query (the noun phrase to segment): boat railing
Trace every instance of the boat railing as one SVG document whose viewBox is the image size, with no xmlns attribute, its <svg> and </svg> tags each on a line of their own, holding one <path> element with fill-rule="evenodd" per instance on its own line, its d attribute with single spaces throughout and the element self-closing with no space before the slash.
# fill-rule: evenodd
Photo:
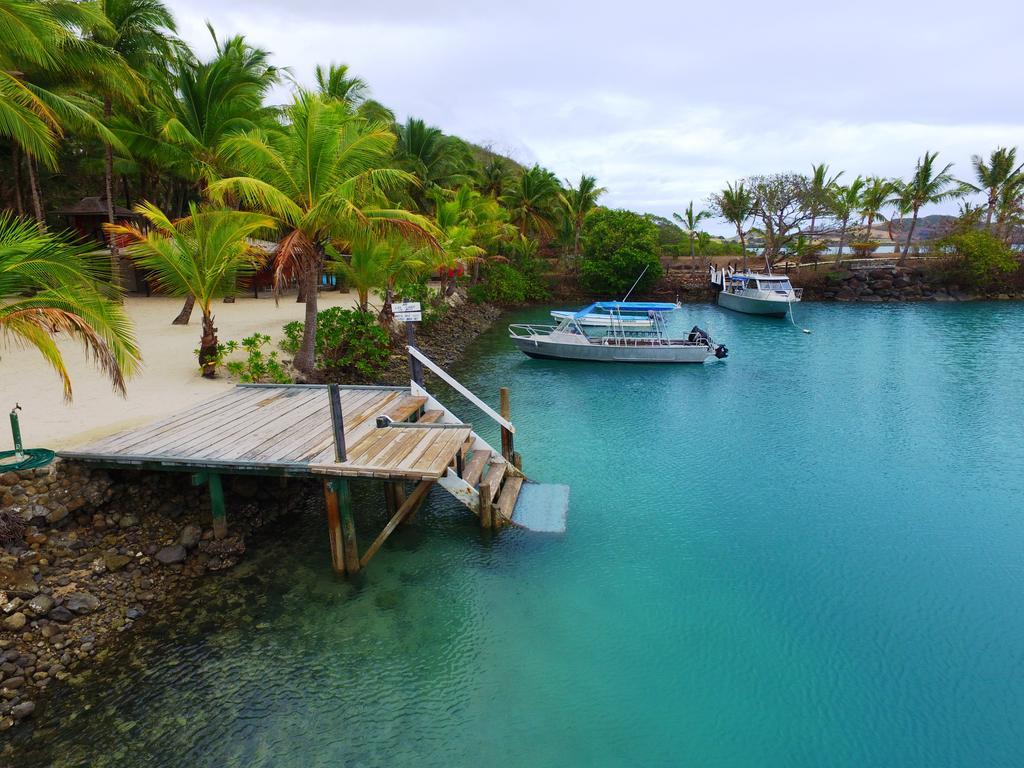
<svg viewBox="0 0 1024 768">
<path fill-rule="evenodd" d="M 559 326 L 554 325 L 535 324 L 511 324 L 507 327 L 513 336 L 520 337 L 547 336 Z"/>
</svg>

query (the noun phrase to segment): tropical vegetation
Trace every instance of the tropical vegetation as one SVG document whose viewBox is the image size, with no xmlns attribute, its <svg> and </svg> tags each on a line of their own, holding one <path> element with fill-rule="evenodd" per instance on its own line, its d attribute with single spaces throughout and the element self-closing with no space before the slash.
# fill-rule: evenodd
<svg viewBox="0 0 1024 768">
<path fill-rule="evenodd" d="M 137 350 L 119 304 L 127 256 L 156 289 L 184 299 L 176 322 L 188 324 L 195 303 L 202 313 L 201 367 L 209 376 L 223 358 L 214 325 L 213 301 L 239 293 L 254 279 L 269 279 L 279 299 L 289 287 L 305 305 L 305 320 L 288 330 L 293 367 L 305 377 L 325 368 L 355 371 L 347 357 L 379 342 L 387 347 L 393 299 L 414 297 L 425 305 L 426 317 L 440 317 L 460 287 L 472 300 L 511 304 L 544 300 L 554 288 L 620 296 L 643 274 L 636 291 L 649 290 L 668 262 L 688 254 L 692 274 L 700 260 L 738 256 L 747 268 L 751 249 L 769 264 L 817 260 L 826 244 L 868 255 L 880 239 L 879 222 L 901 243 L 901 261 L 922 244 L 922 227 L 933 246 L 980 276 L 1014 263 L 1024 221 L 1024 166 L 1013 147 L 973 157 L 969 178 L 959 180 L 932 150 L 924 153 L 906 179 L 849 175 L 822 162 L 803 172 L 767 173 L 729 181 L 702 206 L 692 199 L 671 217 L 604 207 L 606 188 L 587 172 L 567 181 L 541 165 L 525 166 L 412 115 L 401 117 L 374 99 L 370 84 L 342 62 L 318 65 L 305 80 L 241 35 L 221 37 L 210 27 L 213 55 L 201 57 L 179 39 L 170 5 L 162 0 L 0 0 L 0 163 L 10 169 L 0 190 L 5 254 L 41 253 L 62 265 L 46 272 L 17 256 L 2 286 L 4 333 L 36 345 L 63 371 L 50 333 L 67 327 L 91 345 L 118 388 L 139 363 Z M 101 266 L 98 248 L 61 233 L 68 222 L 56 210 L 96 194 L 101 200 L 110 257 Z M 324 279 L 341 282 L 356 292 L 358 320 L 319 312 L 318 293 Z M 972 195 L 956 230 L 925 225 L 929 208 Z M 319 339 L 326 321 L 333 342 L 346 333 L 362 340 L 329 353 Z M 52 316 L 19 313 L 25 302 L 56 302 Z M 140 211 L 142 227 L 122 220 L 124 208 Z M 292 91 L 282 107 L 269 102 L 281 87 Z M 256 342 L 251 375 L 263 375 Z M 711 235 L 716 217 L 731 240 Z"/>
</svg>

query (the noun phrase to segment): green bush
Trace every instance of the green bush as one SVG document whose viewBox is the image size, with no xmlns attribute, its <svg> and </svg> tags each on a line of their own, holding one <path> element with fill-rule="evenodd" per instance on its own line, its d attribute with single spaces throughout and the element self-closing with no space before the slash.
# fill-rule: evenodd
<svg viewBox="0 0 1024 768">
<path fill-rule="evenodd" d="M 1001 240 L 990 233 L 980 230 L 971 230 L 954 233 L 939 242 L 940 248 L 950 255 L 950 267 L 964 279 L 978 286 L 991 282 L 999 276 L 1015 270 L 1021 265 L 1015 253 Z"/>
<path fill-rule="evenodd" d="M 332 306 L 318 313 L 318 319 L 315 357 L 317 369 L 334 376 L 353 376 L 370 379 L 380 375 L 386 367 L 390 353 L 390 338 L 387 332 L 381 328 L 372 314 Z M 284 326 L 284 337 L 280 345 L 285 352 L 294 356 L 300 348 L 304 327 L 302 322 L 294 321 Z"/>
<path fill-rule="evenodd" d="M 239 345 L 246 353 L 245 360 L 229 361 L 225 365 L 231 374 L 237 376 L 242 382 L 251 383 L 287 383 L 291 381 L 279 359 L 278 352 L 273 350 L 268 353 L 264 353 L 263 348 L 271 342 L 270 336 L 257 333 L 252 336 L 244 338 Z"/>
<path fill-rule="evenodd" d="M 625 210 L 599 209 L 588 217 L 585 225 L 583 258 L 580 267 L 580 281 L 585 290 L 610 296 L 620 296 L 628 290 L 647 267 L 646 272 L 635 289 L 640 292 L 648 290 L 663 273 L 658 252 L 658 231 L 656 226 L 644 216 Z"/>
</svg>

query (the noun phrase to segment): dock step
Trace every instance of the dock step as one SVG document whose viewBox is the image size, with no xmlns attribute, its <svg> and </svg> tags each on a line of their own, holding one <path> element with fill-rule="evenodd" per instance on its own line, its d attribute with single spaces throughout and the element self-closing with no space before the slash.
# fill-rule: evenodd
<svg viewBox="0 0 1024 768">
<path fill-rule="evenodd" d="M 565 533 L 569 503 L 569 485 L 544 484 L 527 482 L 522 487 L 511 518 L 512 524 L 517 527 L 540 533 Z"/>
<path fill-rule="evenodd" d="M 502 480 L 505 474 L 506 466 L 505 462 L 495 461 L 491 461 L 490 465 L 483 479 L 481 484 L 488 484 L 491 490 L 492 502 L 501 488 Z M 490 459 L 494 459 L 494 454 L 491 454 Z"/>
<path fill-rule="evenodd" d="M 426 410 L 417 420 L 418 423 L 436 423 L 443 415 L 443 411 L 434 409 L 430 410 Z"/>
<path fill-rule="evenodd" d="M 511 521 L 513 516 L 513 512 L 524 481 L 522 477 L 517 476 L 513 476 L 506 479 L 500 495 L 497 502 L 496 509 L 502 519 Z"/>
<path fill-rule="evenodd" d="M 485 466 L 493 454 L 486 450 L 478 450 L 473 452 L 471 457 L 465 465 L 463 472 L 463 480 L 471 486 L 477 486 L 483 474 Z"/>
<path fill-rule="evenodd" d="M 391 407 L 386 411 L 386 415 L 396 422 L 405 422 L 423 407 L 427 401 L 426 397 L 408 395 L 402 398 L 398 403 Z"/>
</svg>

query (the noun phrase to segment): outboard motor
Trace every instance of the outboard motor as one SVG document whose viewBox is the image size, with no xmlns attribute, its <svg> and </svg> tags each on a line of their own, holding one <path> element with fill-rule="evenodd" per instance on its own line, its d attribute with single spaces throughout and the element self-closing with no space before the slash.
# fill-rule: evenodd
<svg viewBox="0 0 1024 768">
<path fill-rule="evenodd" d="M 689 333 L 688 337 L 688 341 L 692 343 L 704 343 L 710 348 L 712 345 L 712 341 L 709 335 L 702 329 L 697 326 L 694 326 Z"/>
<path fill-rule="evenodd" d="M 695 325 L 688 334 L 688 341 L 692 343 L 702 343 L 706 345 L 710 351 L 712 349 L 717 359 L 725 359 L 728 355 L 728 348 L 724 345 L 715 345 L 707 332 Z"/>
</svg>

